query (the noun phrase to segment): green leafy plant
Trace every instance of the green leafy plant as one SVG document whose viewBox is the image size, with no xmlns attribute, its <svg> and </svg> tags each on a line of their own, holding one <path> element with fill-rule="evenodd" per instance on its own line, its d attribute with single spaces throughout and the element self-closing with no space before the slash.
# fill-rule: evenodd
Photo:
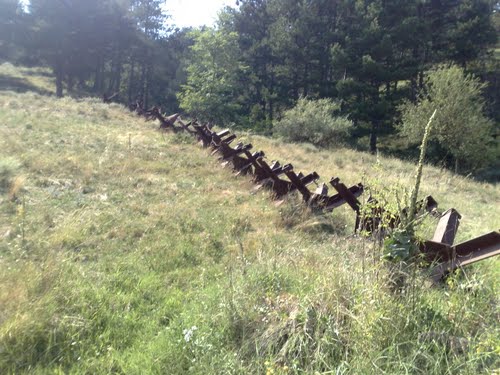
<svg viewBox="0 0 500 375">
<path fill-rule="evenodd" d="M 419 144 L 425 132 L 425 127 L 421 120 L 430 116 L 434 110 L 438 110 L 434 120 L 434 129 L 428 140 L 436 143 L 454 158 L 456 171 L 460 165 L 469 169 L 473 169 L 487 164 L 492 148 L 492 122 L 484 115 L 485 103 L 482 94 L 486 86 L 477 78 L 471 75 L 467 75 L 460 67 L 454 65 L 450 66 L 441 66 L 427 73 L 427 78 L 425 86 L 419 94 L 419 99 L 416 104 L 408 101 L 399 107 L 402 115 L 402 123 L 400 127 L 400 133 L 411 144 Z"/>
<path fill-rule="evenodd" d="M 407 213 L 400 212 L 401 223 L 399 228 L 394 231 L 384 242 L 384 258 L 397 261 L 404 261 L 409 259 L 415 255 L 417 251 L 415 236 L 415 227 L 418 222 L 414 219 L 417 212 L 417 202 L 422 176 L 423 167 L 429 138 L 431 134 L 432 124 L 438 110 L 434 110 L 425 128 L 424 135 L 422 141 L 419 161 L 416 169 L 415 184 L 411 193 L 409 208 Z"/>
</svg>

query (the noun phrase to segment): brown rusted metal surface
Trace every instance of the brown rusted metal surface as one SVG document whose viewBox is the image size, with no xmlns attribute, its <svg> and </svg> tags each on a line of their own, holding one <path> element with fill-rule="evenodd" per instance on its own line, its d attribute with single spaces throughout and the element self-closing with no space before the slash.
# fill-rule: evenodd
<svg viewBox="0 0 500 375">
<path fill-rule="evenodd" d="M 253 181 L 258 184 L 264 184 L 270 180 L 274 177 L 278 177 L 284 173 L 283 168 L 279 162 L 275 161 L 269 166 L 262 157 L 256 158 L 256 164 L 254 172 L 254 177 Z"/>
<path fill-rule="evenodd" d="M 312 195 L 310 191 L 306 186 L 312 183 L 319 179 L 319 175 L 315 172 L 303 177 L 302 173 L 297 174 L 293 171 L 293 167 L 289 164 L 291 168 L 287 168 L 285 173 L 292 185 L 290 190 L 298 190 L 301 194 L 305 202 L 309 201 Z"/>
<path fill-rule="evenodd" d="M 266 156 L 263 151 L 256 152 L 251 155 L 248 151 L 244 151 L 245 157 L 239 156 L 233 159 L 233 164 L 235 164 L 235 160 L 239 160 L 235 166 L 235 170 L 237 170 L 236 175 L 243 175 L 253 173 L 252 166 L 254 165 L 254 161 L 258 158 Z"/>
<path fill-rule="evenodd" d="M 212 141 L 212 133 L 210 129 L 205 125 L 198 124 L 197 122 L 193 122 L 192 125 L 196 133 L 196 136 L 198 140 L 202 145 L 205 148 L 210 146 Z"/>
<path fill-rule="evenodd" d="M 449 273 L 458 268 L 466 266 L 488 258 L 500 255 L 500 234 L 497 230 L 461 243 L 452 247 L 448 247 L 451 254 L 448 261 L 444 261 L 432 269 L 432 278 L 437 281 L 441 279 Z"/>
<path fill-rule="evenodd" d="M 311 198 L 309 203 L 312 208 L 319 209 L 324 211 L 329 212 L 338 207 L 346 203 L 345 199 L 339 194 L 328 196 L 329 191 L 327 186 L 323 182 L 316 190 Z M 364 189 L 362 184 L 351 186 L 348 190 L 357 198 L 362 194 Z"/>
<path fill-rule="evenodd" d="M 360 205 L 360 203 L 354 194 L 342 183 L 341 183 L 339 178 L 338 177 L 336 178 L 332 178 L 330 182 L 331 185 L 336 189 L 338 193 L 347 204 L 355 211 L 358 216 L 360 212 L 361 203 Z"/>
<path fill-rule="evenodd" d="M 250 144 L 244 145 L 244 144 L 240 142 L 233 148 L 227 144 L 225 143 L 220 144 L 219 148 L 214 151 L 213 154 L 218 153 L 221 155 L 219 159 L 224 162 L 229 161 L 235 156 L 239 155 L 245 152 L 245 151 L 249 151 L 253 146 Z"/>
<path fill-rule="evenodd" d="M 280 179 L 278 176 L 285 173 L 293 168 L 291 165 L 281 166 L 277 161 L 270 167 L 267 163 L 262 157 L 256 160 L 268 177 L 261 181 L 259 187 L 267 187 L 272 189 L 274 194 L 273 194 L 275 198 L 279 198 L 285 195 L 290 191 L 291 187 L 291 182 Z"/>
<path fill-rule="evenodd" d="M 155 106 L 144 112 L 144 116 L 149 120 L 156 119 L 160 122 L 160 129 L 164 129 L 164 130 L 168 129 L 176 131 L 182 130 L 182 128 L 174 125 L 176 121 L 180 116 L 178 113 L 170 116 L 166 117 L 161 113 L 161 109 Z"/>
<path fill-rule="evenodd" d="M 220 137 L 216 134 L 215 133 L 212 137 L 212 141 L 211 146 L 213 150 L 213 154 L 215 154 L 218 148 L 222 146 L 223 144 L 228 145 L 232 143 L 237 137 L 235 134 L 231 134 L 224 137 Z"/>
<path fill-rule="evenodd" d="M 454 240 L 460 223 L 461 215 L 455 209 L 451 208 L 444 213 L 441 217 L 438 224 L 433 237 L 431 241 L 435 242 L 442 243 L 449 245 L 453 245 Z"/>
<path fill-rule="evenodd" d="M 365 228 L 371 232 L 373 231 L 373 225 L 369 223 L 369 218 L 368 218 L 362 222 L 361 221 L 360 209 L 361 205 L 356 196 L 342 183 L 341 183 L 339 178 L 332 178 L 330 183 L 337 191 L 341 198 L 355 211 L 356 215 L 355 225 L 354 230 L 355 232 L 361 229 L 365 229 Z"/>
</svg>

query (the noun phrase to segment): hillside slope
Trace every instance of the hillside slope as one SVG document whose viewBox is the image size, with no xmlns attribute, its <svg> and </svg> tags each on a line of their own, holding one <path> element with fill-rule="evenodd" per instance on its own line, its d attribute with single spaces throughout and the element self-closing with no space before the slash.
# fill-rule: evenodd
<svg viewBox="0 0 500 375">
<path fill-rule="evenodd" d="M 374 373 L 461 374 L 493 373 L 499 366 L 498 260 L 489 260 L 469 268 L 466 274 L 453 276 L 443 288 L 432 287 L 418 271 L 402 276 L 392 267 L 379 261 L 379 251 L 370 240 L 351 238 L 353 215 L 346 207 L 324 216 L 313 215 L 292 199 L 276 208 L 265 191 L 256 193 L 246 177 L 235 177 L 188 136 L 162 133 L 118 104 L 106 105 L 95 99 L 59 99 L 29 92 L 0 91 L 0 336 L 0 373 L 169 373 L 257 374 L 314 373 L 364 374 Z M 337 175 L 349 184 L 366 181 L 384 188 L 394 184 L 409 186 L 415 166 L 395 159 L 379 158 L 344 149 L 321 151 L 307 145 L 290 145 L 258 136 L 242 135 L 271 158 L 293 163 L 297 170 L 316 171 L 326 180 Z M 443 208 L 456 207 L 463 216 L 458 241 L 499 228 L 499 186 L 478 183 L 429 166 L 425 168 L 422 194 L 432 194 Z M 422 228 L 423 237 L 432 228 Z"/>
</svg>

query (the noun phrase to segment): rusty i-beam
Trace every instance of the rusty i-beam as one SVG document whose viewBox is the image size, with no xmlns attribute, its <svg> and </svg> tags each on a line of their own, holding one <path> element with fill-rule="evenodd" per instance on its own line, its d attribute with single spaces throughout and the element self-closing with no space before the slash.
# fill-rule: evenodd
<svg viewBox="0 0 500 375">
<path fill-rule="evenodd" d="M 282 197 L 290 191 L 291 187 L 291 183 L 288 181 L 280 179 L 279 175 L 293 169 L 294 166 L 288 165 L 281 167 L 278 162 L 272 167 L 269 166 L 266 161 L 262 158 L 258 158 L 257 162 L 260 166 L 262 171 L 263 171 L 267 177 L 260 181 L 260 185 L 256 188 L 258 189 L 262 187 L 270 187 L 273 191 L 273 197 L 277 199 Z"/>
<path fill-rule="evenodd" d="M 324 183 L 318 187 L 312 196 L 309 202 L 308 202 L 311 207 L 315 209 L 319 209 L 324 211 L 329 212 L 338 207 L 348 202 L 339 194 L 328 196 L 329 189 Z M 363 185 L 360 183 L 357 185 L 352 186 L 348 189 L 355 198 L 357 198 L 362 195 L 364 189 Z"/>
<path fill-rule="evenodd" d="M 252 167 L 257 158 L 261 158 L 265 156 L 264 151 L 254 152 L 252 155 L 248 150 L 244 150 L 243 153 L 246 156 L 235 156 L 232 161 L 234 170 L 237 171 L 235 175 L 244 175 L 252 173 Z"/>
<path fill-rule="evenodd" d="M 285 174 L 291 182 L 291 190 L 297 190 L 302 194 L 303 200 L 307 203 L 310 199 L 312 195 L 310 191 L 306 186 L 317 181 L 320 177 L 315 171 L 304 177 L 300 172 L 298 176 L 293 170 L 293 166 L 291 164 L 287 164 L 292 168 L 286 168 Z"/>
<path fill-rule="evenodd" d="M 500 255 L 500 235 L 499 231 L 494 231 L 486 234 L 453 246 L 442 244 L 437 252 L 440 257 L 437 261 L 438 265 L 433 268 L 431 272 L 431 276 L 433 280 L 438 281 L 456 269 L 469 265 L 488 258 Z"/>
</svg>

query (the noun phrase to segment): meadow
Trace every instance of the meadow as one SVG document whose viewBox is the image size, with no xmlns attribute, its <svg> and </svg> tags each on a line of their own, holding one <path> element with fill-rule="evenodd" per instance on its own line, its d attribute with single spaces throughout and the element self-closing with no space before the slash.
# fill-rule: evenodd
<svg viewBox="0 0 500 375">
<path fill-rule="evenodd" d="M 1 77 L 15 77 L 14 84 L 0 91 L 0 373 L 5 374 L 385 374 L 497 374 L 500 367 L 499 259 L 486 260 L 458 272 L 441 285 L 432 285 L 424 270 L 381 261 L 379 245 L 370 239 L 353 235 L 354 214 L 344 206 L 329 214 L 311 213 L 293 196 L 277 206 L 266 191 L 255 191 L 248 177 L 236 177 L 188 135 L 158 132 L 158 124 L 145 121 L 118 104 L 103 104 L 99 98 L 57 98 L 49 94 L 53 79 L 42 71 L 4 65 L 0 66 Z M 405 196 L 412 185 L 416 165 L 392 157 L 376 156 L 343 148 L 323 150 L 307 144 L 291 145 L 277 139 L 242 133 L 238 137 L 265 151 L 268 158 L 292 163 L 297 171 L 318 172 L 324 182 L 337 175 L 348 185 L 362 182 L 383 193 L 389 202 Z M 500 188 L 429 165 L 425 167 L 420 195 L 431 195 L 439 202 L 440 210 L 455 207 L 463 216 L 456 242 L 500 228 Z M 423 238 L 431 237 L 436 221 L 428 217 L 418 231 Z"/>
</svg>

